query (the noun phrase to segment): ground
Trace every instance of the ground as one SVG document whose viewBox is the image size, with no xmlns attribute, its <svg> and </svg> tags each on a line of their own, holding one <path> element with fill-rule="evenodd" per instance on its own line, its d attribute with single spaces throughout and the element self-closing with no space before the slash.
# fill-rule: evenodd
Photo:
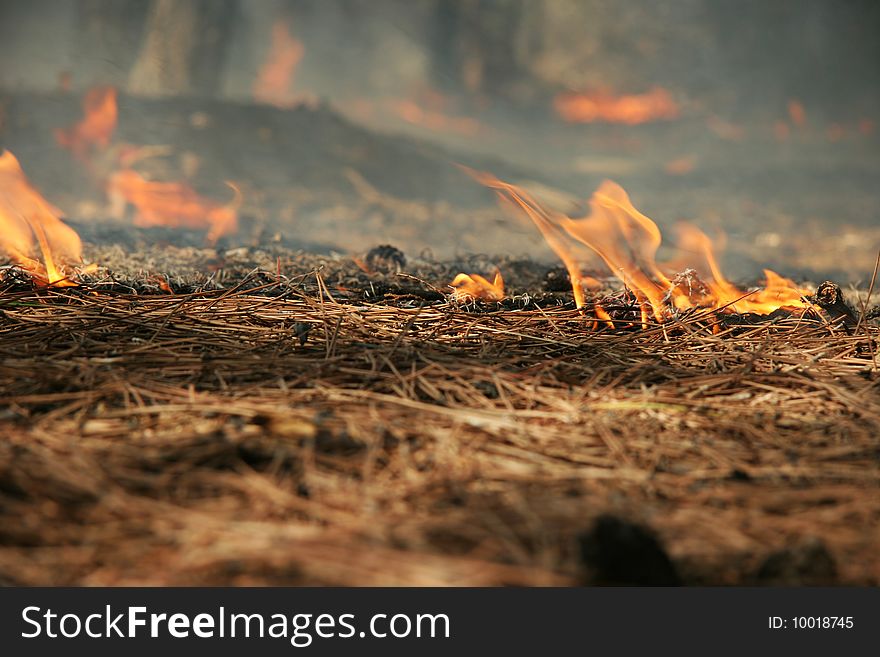
<svg viewBox="0 0 880 657">
<path fill-rule="evenodd" d="M 0 268 L 0 584 L 212 584 L 461 585 L 623 583 L 876 585 L 880 580 L 880 404 L 876 321 L 867 319 L 869 281 L 877 253 L 877 134 L 850 123 L 829 135 L 821 117 L 776 139 L 773 116 L 722 118 L 695 108 L 676 121 L 640 126 L 550 126 L 523 116 L 449 148 L 364 130 L 324 105 L 288 110 L 217 101 L 120 98 L 120 122 L 113 144 L 85 167 L 56 145 L 52 130 L 80 120 L 80 98 L 71 94 L 0 94 L 0 143 L 17 154 L 26 173 L 83 237 L 85 261 L 99 265 L 76 288 L 39 288 L 14 268 Z M 661 326 L 603 328 L 575 309 L 559 266 L 529 220 L 505 212 L 456 162 L 523 183 L 549 204 L 576 212 L 603 177 L 615 178 L 671 240 L 673 224 L 682 217 L 728 233 L 725 272 L 748 287 L 766 265 L 809 286 L 830 277 L 840 282 L 858 320 L 848 327 L 803 313 L 719 320 L 680 315 Z M 126 146 L 163 147 L 137 167 L 160 180 L 185 179 L 210 198 L 229 199 L 223 180 L 235 180 L 244 196 L 239 233 L 206 245 L 204 231 L 132 227 L 130 217 L 111 219 L 100 181 Z M 509 298 L 500 304 L 460 304 L 450 300 L 448 284 L 459 271 L 491 277 L 497 266 L 505 277 Z M 366 250 L 387 242 L 403 250 L 404 259 L 371 260 Z M 622 292 L 614 281 L 602 294 Z"/>
<path fill-rule="evenodd" d="M 611 583 L 651 562 L 672 563 L 674 581 L 690 584 L 876 584 L 880 579 L 880 485 L 877 327 L 867 322 L 848 332 L 814 318 L 794 316 L 713 331 L 706 319 L 686 318 L 646 329 L 597 330 L 561 295 L 541 290 L 539 265 L 507 263 L 515 298 L 505 303 L 458 305 L 437 292 L 457 267 L 479 264 L 409 262 L 406 276 L 363 272 L 351 258 L 306 256 L 240 252 L 222 264 L 224 289 L 197 279 L 175 281 L 173 294 L 99 271 L 83 288 L 38 290 L 8 279 L 0 296 L 0 561 L 0 581 L 9 584 L 223 584 L 466 585 Z M 639 582 L 667 583 L 669 576 L 648 571 Z"/>
</svg>

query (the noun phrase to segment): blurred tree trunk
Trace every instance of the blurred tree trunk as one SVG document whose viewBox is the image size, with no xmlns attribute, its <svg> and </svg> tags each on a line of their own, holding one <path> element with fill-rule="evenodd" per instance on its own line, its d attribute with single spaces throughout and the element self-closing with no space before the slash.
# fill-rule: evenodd
<svg viewBox="0 0 880 657">
<path fill-rule="evenodd" d="M 706 27 L 706 0 L 678 0 L 674 3 L 659 3 L 652 0 L 630 0 L 624 3 L 605 0 L 434 0 L 431 47 L 433 74 L 438 83 L 447 87 L 523 100 L 546 98 L 550 90 L 612 87 L 617 90 L 637 92 L 677 77 L 686 77 L 694 67 L 694 53 L 711 53 L 711 36 Z"/>
<path fill-rule="evenodd" d="M 216 95 L 220 88 L 230 38 L 237 12 L 236 0 L 153 0 L 148 15 L 146 29 L 138 57 L 129 75 L 128 90 L 132 93 L 151 96 L 174 95 Z"/>
<path fill-rule="evenodd" d="M 502 90 L 507 96 L 522 78 L 522 56 L 518 53 L 529 4 L 528 0 L 461 0 L 453 2 L 436 0 L 432 31 L 433 73 L 440 86 L 456 89 L 464 89 L 473 94 L 481 93 L 494 94 Z"/>
<path fill-rule="evenodd" d="M 140 41 L 151 0 L 129 0 L 123 3 L 116 0 L 78 0 L 76 5 L 72 68 L 65 72 L 65 78 L 72 79 L 72 83 L 77 86 L 89 85 L 97 83 L 112 84 L 121 87 L 126 86 L 128 72 L 134 64 L 137 54 L 131 44 Z"/>
</svg>

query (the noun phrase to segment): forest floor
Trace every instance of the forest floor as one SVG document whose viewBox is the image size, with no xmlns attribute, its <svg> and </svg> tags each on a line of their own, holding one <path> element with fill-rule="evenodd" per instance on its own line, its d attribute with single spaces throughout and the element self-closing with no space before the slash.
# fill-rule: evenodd
<svg viewBox="0 0 880 657">
<path fill-rule="evenodd" d="M 803 313 L 716 329 L 700 314 L 642 328 L 596 329 L 563 293 L 547 292 L 539 283 L 547 269 L 531 263 L 505 263 L 512 297 L 506 302 L 461 304 L 444 295 L 452 273 L 480 262 L 410 263 L 403 273 L 366 272 L 353 258 L 274 252 L 232 256 L 202 278 L 148 276 L 135 268 L 95 272 L 82 287 L 38 290 L 7 275 L 0 301 L 0 582 L 27 585 L 94 584 L 562 585 L 588 583 L 785 584 L 877 584 L 880 580 L 880 385 L 876 349 L 880 329 L 870 321 L 846 331 Z M 199 261 L 183 249 L 180 259 L 198 270 Z"/>
</svg>

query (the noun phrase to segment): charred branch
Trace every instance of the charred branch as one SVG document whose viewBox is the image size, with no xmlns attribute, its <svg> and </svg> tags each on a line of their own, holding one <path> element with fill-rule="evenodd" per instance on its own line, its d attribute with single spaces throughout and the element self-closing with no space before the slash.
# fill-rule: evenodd
<svg viewBox="0 0 880 657">
<path fill-rule="evenodd" d="M 825 318 L 833 325 L 841 325 L 848 329 L 853 328 L 858 325 L 859 321 L 853 310 L 846 301 L 839 285 L 830 281 L 825 281 L 818 286 L 815 295 L 810 299 L 813 303 L 824 311 Z"/>
</svg>

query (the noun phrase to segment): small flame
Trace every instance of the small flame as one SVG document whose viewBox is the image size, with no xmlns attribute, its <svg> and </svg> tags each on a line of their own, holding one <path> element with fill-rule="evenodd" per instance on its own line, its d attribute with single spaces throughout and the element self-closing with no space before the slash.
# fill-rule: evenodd
<svg viewBox="0 0 880 657">
<path fill-rule="evenodd" d="M 640 304 L 649 303 L 657 320 L 662 321 L 664 307 L 663 296 L 664 290 L 671 287 L 670 281 L 661 273 L 655 262 L 655 255 L 661 243 L 661 235 L 659 229 L 653 221 L 636 210 L 623 188 L 611 181 L 607 180 L 602 183 L 589 202 L 591 213 L 584 218 L 574 219 L 564 216 L 560 217 L 560 223 L 569 235 L 595 251 L 617 277 L 634 292 Z"/>
<path fill-rule="evenodd" d="M 600 320 L 606 323 L 610 328 L 614 329 L 614 323 L 610 314 L 598 303 L 594 305 L 594 313 L 597 319 L 594 323 L 594 330 L 598 327 L 598 323 Z"/>
<path fill-rule="evenodd" d="M 0 155 L 0 249 L 32 275 L 40 284 L 55 286 L 74 286 L 58 262 L 80 262 L 82 258 L 81 240 L 75 231 L 60 220 L 61 211 L 50 204 L 28 180 L 15 156 L 9 150 Z M 42 253 L 43 263 L 32 257 L 35 247 Z"/>
<path fill-rule="evenodd" d="M 299 99 L 292 89 L 296 70 L 304 54 L 304 47 L 301 42 L 292 36 L 286 21 L 278 20 L 273 24 L 270 50 L 259 72 L 253 87 L 254 97 L 257 101 L 283 108 L 288 108 L 297 104 Z"/>
<path fill-rule="evenodd" d="M 500 272 L 496 272 L 494 279 L 491 283 L 485 278 L 479 275 L 461 273 L 456 276 L 450 285 L 454 289 L 453 298 L 460 302 L 471 302 L 475 300 L 492 301 L 502 301 L 505 297 L 504 281 Z"/>
<path fill-rule="evenodd" d="M 679 244 L 682 249 L 700 253 L 711 275 L 711 280 L 707 282 L 713 294 L 712 307 L 716 308 L 729 307 L 732 312 L 764 314 L 768 314 L 784 306 L 793 307 L 810 307 L 809 303 L 802 298 L 810 292 L 798 287 L 794 282 L 779 275 L 768 269 L 764 269 L 765 287 L 751 294 L 738 289 L 723 276 L 716 258 L 712 242 L 708 236 L 695 226 L 684 223 L 679 225 Z"/>
<path fill-rule="evenodd" d="M 795 99 L 793 99 L 788 102 L 788 113 L 793 125 L 799 128 L 805 127 L 807 122 L 807 117 L 805 109 L 802 103 Z"/>
<path fill-rule="evenodd" d="M 624 190 L 615 183 L 605 180 L 590 201 L 591 214 L 583 218 L 573 219 L 561 213 L 546 210 L 527 192 L 516 186 L 502 181 L 489 174 L 465 169 L 479 181 L 493 190 L 502 198 L 525 212 L 538 228 L 551 248 L 556 252 L 568 270 L 577 307 L 582 308 L 586 301 L 582 282 L 584 278 L 575 252 L 570 243 L 570 238 L 594 251 L 606 264 L 613 273 L 635 292 L 640 302 L 650 303 L 656 318 L 661 319 L 663 307 L 663 290 L 652 281 L 651 276 L 669 288 L 669 282 L 654 264 L 654 257 L 661 240 L 659 229 L 653 222 L 634 208 Z M 639 263 L 646 267 L 649 275 L 642 270 Z"/>
<path fill-rule="evenodd" d="M 90 89 L 86 94 L 83 101 L 84 116 L 81 121 L 67 128 L 55 130 L 56 142 L 62 147 L 70 150 L 77 159 L 83 162 L 88 162 L 92 153 L 98 149 L 104 149 L 109 145 L 116 128 L 118 119 L 117 92 L 113 86 L 101 86 Z"/>
<path fill-rule="evenodd" d="M 565 93 L 557 95 L 554 100 L 554 107 L 558 115 L 564 120 L 570 123 L 587 123 L 598 122 L 619 123 L 631 125 L 641 124 L 653 121 L 673 119 L 679 117 L 679 107 L 668 90 L 661 87 L 654 87 L 646 93 L 616 96 L 605 89 L 587 93 Z"/>
<path fill-rule="evenodd" d="M 705 284 L 689 278 L 692 271 L 685 272 L 685 277 L 669 280 L 654 260 L 661 243 L 661 232 L 654 222 L 635 208 L 623 188 L 611 181 L 605 180 L 589 200 L 590 211 L 585 217 L 575 218 L 543 208 L 527 191 L 488 174 L 464 168 L 477 181 L 494 190 L 502 200 L 518 208 L 530 218 L 568 269 L 577 308 L 583 308 L 586 302 L 579 262 L 572 244 L 583 245 L 594 251 L 633 294 L 640 307 L 642 326 L 647 326 L 650 313 L 659 322 L 664 322 L 673 309 L 680 310 L 696 307 L 727 312 L 768 314 L 782 307 L 811 307 L 803 297 L 807 292 L 793 282 L 765 269 L 766 287 L 751 293 L 741 291 L 722 275 L 710 239 L 696 227 L 685 224 L 680 227 L 682 249 L 701 256 L 702 268 L 710 277 Z M 614 325 L 608 312 L 597 305 L 594 310 L 597 319 Z"/>
<path fill-rule="evenodd" d="M 235 195 L 230 203 L 223 205 L 202 196 L 186 183 L 149 181 L 132 169 L 124 169 L 112 175 L 108 185 L 108 195 L 116 218 L 123 218 L 127 204 L 134 206 L 138 212 L 133 223 L 138 226 L 157 226 L 180 227 L 195 229 L 208 229 L 206 241 L 213 245 L 220 237 L 237 232 L 238 210 L 241 203 L 241 193 L 235 185 L 228 183 Z"/>
<path fill-rule="evenodd" d="M 462 166 L 463 170 L 483 185 L 495 191 L 500 200 L 525 212 L 542 234 L 546 242 L 560 258 L 568 271 L 577 307 L 582 308 L 585 303 L 585 294 L 582 282 L 584 278 L 581 272 L 577 256 L 566 241 L 565 234 L 555 220 L 556 214 L 546 210 L 525 190 L 496 178 L 492 174 L 478 171 Z"/>
</svg>

